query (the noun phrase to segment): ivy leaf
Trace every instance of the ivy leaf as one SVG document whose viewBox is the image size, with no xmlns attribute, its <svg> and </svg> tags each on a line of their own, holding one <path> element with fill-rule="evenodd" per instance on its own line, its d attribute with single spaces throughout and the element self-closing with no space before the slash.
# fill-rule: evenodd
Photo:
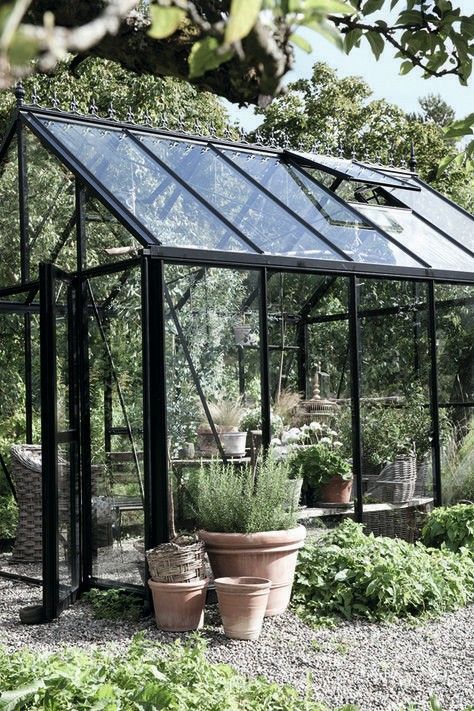
<svg viewBox="0 0 474 711">
<path fill-rule="evenodd" d="M 300 35 L 294 33 L 289 37 L 292 43 L 297 46 L 305 52 L 309 54 L 312 52 L 312 47 L 310 43 Z"/>
<path fill-rule="evenodd" d="M 377 60 L 378 60 L 383 51 L 384 47 L 384 39 L 379 33 L 370 31 L 365 34 L 373 53 Z"/>
<path fill-rule="evenodd" d="M 152 22 L 152 26 L 148 32 L 149 36 L 155 39 L 160 39 L 168 37 L 174 33 L 184 18 L 186 14 L 184 11 L 176 7 L 156 5 L 151 5 L 150 10 Z"/>
<path fill-rule="evenodd" d="M 208 37 L 195 43 L 192 48 L 188 60 L 190 71 L 189 75 L 191 79 L 201 76 L 208 70 L 215 69 L 225 62 L 229 60 L 233 54 L 231 50 L 226 51 L 222 51 L 217 39 L 213 37 Z"/>
<path fill-rule="evenodd" d="M 232 0 L 230 10 L 230 16 L 225 30 L 224 41 L 228 45 L 236 42 L 247 36 L 255 24 L 262 5 L 262 0 Z"/>
</svg>

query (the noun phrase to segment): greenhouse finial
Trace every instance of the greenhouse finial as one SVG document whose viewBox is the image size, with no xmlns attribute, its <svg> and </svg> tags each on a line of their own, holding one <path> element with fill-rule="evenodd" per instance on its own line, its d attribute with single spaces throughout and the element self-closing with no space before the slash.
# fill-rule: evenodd
<svg viewBox="0 0 474 711">
<path fill-rule="evenodd" d="M 21 107 L 24 104 L 25 90 L 21 82 L 19 81 L 16 85 L 14 90 L 14 94 L 16 98 L 16 101 L 17 107 Z"/>
<path fill-rule="evenodd" d="M 417 161 L 415 153 L 415 149 L 413 139 L 411 142 L 410 159 L 408 165 L 411 172 L 416 172 L 417 168 Z"/>
</svg>

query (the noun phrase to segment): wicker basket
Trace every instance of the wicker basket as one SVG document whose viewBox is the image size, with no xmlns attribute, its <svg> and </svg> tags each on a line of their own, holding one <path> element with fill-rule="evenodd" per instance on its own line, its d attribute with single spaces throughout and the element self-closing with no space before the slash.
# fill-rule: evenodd
<svg viewBox="0 0 474 711">
<path fill-rule="evenodd" d="M 204 556 L 205 548 L 202 540 L 188 545 L 183 545 L 173 542 L 162 544 L 150 550 L 146 551 L 146 556 L 151 579 L 157 582 L 188 582 L 205 578 L 204 569 Z"/>
<path fill-rule="evenodd" d="M 431 508 L 431 504 L 422 504 L 419 506 L 409 506 L 405 508 L 370 512 L 364 510 L 363 519 L 364 527 L 366 533 L 372 533 L 377 536 L 384 536 L 394 538 L 400 538 L 412 543 L 419 539 L 421 534 L 421 529 L 425 520 L 427 511 Z"/>
<path fill-rule="evenodd" d="M 416 459 L 413 455 L 406 457 L 399 457 L 392 463 L 385 467 L 375 481 L 372 489 L 368 492 L 383 502 L 392 503 L 404 503 L 410 501 L 414 496 L 417 472 L 416 465 Z"/>
</svg>

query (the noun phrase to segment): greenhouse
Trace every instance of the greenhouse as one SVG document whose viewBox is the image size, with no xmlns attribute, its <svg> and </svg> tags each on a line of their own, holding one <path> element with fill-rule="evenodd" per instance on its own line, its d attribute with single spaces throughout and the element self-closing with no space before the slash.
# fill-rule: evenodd
<svg viewBox="0 0 474 711">
<path fill-rule="evenodd" d="M 350 464 L 353 485 L 347 502 L 333 503 L 303 491 L 300 519 L 333 525 L 351 516 L 376 534 L 416 539 L 418 516 L 435 506 L 473 498 L 474 317 L 474 218 L 417 178 L 414 156 L 409 168 L 385 167 L 359 161 L 176 131 L 98 116 L 93 106 L 89 115 L 38 106 L 35 95 L 27 104 L 21 89 L 17 89 L 17 106 L 0 151 L 0 333 L 2 353 L 0 380 L 0 470 L 19 510 L 15 539 L 0 549 L 0 574 L 43 585 L 43 618 L 52 620 L 86 588 L 119 585 L 144 590 L 146 549 L 169 539 L 171 523 L 180 531 L 194 529 L 195 494 L 202 468 L 217 456 L 237 467 L 254 462 L 262 449 L 284 457 L 294 445 L 327 440 Z"/>
</svg>

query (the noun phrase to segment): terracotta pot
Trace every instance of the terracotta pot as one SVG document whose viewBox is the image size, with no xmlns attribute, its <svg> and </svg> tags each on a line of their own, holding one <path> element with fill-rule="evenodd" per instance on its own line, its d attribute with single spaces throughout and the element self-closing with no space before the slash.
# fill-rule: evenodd
<svg viewBox="0 0 474 711">
<path fill-rule="evenodd" d="M 306 529 L 300 525 L 295 528 L 283 531 L 260 532 L 251 534 L 199 531 L 199 536 L 205 543 L 214 577 L 256 577 L 269 579 L 272 583 L 265 616 L 281 615 L 287 608 L 290 598 L 298 552 L 303 545 L 306 535 Z"/>
<path fill-rule="evenodd" d="M 179 632 L 199 629 L 203 626 L 204 614 L 204 609 L 208 579 L 182 583 L 164 583 L 148 580 L 148 584 L 152 592 L 156 624 L 161 630 Z"/>
<path fill-rule="evenodd" d="M 223 577 L 215 579 L 216 592 L 225 635 L 230 638 L 245 640 L 257 640 L 260 634 L 269 596 L 271 584 L 269 579 L 253 577 Z"/>
<path fill-rule="evenodd" d="M 332 478 L 325 484 L 320 486 L 319 495 L 318 497 L 320 501 L 324 503 L 343 504 L 348 504 L 350 501 L 353 479 L 346 480 L 338 475 Z"/>
</svg>

